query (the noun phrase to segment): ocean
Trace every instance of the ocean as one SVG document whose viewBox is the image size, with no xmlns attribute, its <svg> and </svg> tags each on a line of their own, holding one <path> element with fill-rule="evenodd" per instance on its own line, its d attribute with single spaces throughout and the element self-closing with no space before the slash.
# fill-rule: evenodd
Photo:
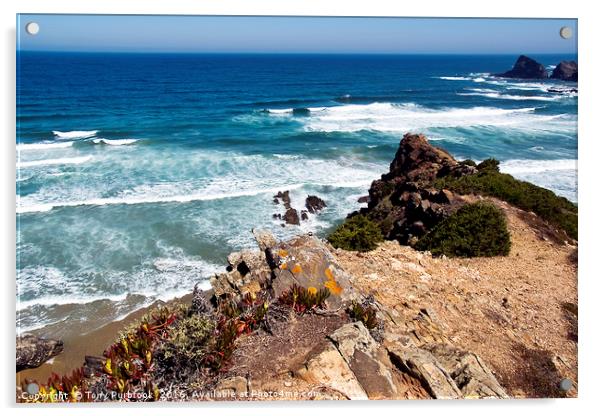
<svg viewBox="0 0 602 416">
<path fill-rule="evenodd" d="M 190 292 L 196 283 L 209 288 L 208 277 L 225 267 L 228 252 L 254 246 L 251 228 L 268 228 L 282 239 L 308 230 L 323 237 L 350 212 L 362 206 L 357 199 L 366 194 L 371 182 L 386 172 L 404 132 L 422 133 L 457 158 L 480 160 L 493 156 L 501 161 L 501 170 L 549 189 L 573 201 L 577 201 L 577 93 L 547 91 L 576 85 L 553 80 L 521 81 L 495 78 L 491 75 L 511 68 L 517 56 L 335 55 L 104 54 L 19 52 L 17 62 L 17 330 L 60 336 L 71 331 L 92 330 L 159 299 L 167 300 Z M 283 210 L 272 202 L 274 193 L 290 189 L 293 207 L 302 208 L 306 195 L 318 195 L 326 201 L 327 209 L 296 226 L 283 227 L 272 215 Z M 576 59 L 565 55 L 532 56 L 550 69 L 562 59 Z"/>
</svg>

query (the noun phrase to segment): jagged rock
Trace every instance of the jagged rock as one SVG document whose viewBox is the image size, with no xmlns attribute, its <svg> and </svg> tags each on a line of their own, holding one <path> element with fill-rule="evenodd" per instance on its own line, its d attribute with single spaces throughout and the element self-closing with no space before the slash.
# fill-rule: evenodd
<svg viewBox="0 0 602 416">
<path fill-rule="evenodd" d="M 369 196 L 367 195 L 365 196 L 361 196 L 363 197 L 358 198 L 357 202 L 360 203 L 368 203 L 369 201 Z"/>
<path fill-rule="evenodd" d="M 328 337 L 348 364 L 370 399 L 391 399 L 396 397 L 398 393 L 392 374 L 392 365 L 384 348 L 377 344 L 364 325 L 360 321 L 342 326 Z"/>
<path fill-rule="evenodd" d="M 308 211 L 304 210 L 302 210 L 301 213 L 301 220 L 308 220 L 309 216 L 308 218 Z"/>
<path fill-rule="evenodd" d="M 464 398 L 510 398 L 495 377 L 492 372 L 485 364 L 478 355 L 444 344 L 441 344 L 428 347 L 430 351 L 437 359 L 459 387 Z"/>
<path fill-rule="evenodd" d="M 255 294 L 261 290 L 269 281 L 271 277 L 271 270 L 266 260 L 265 250 L 252 250 L 246 249 L 239 252 L 231 253 L 228 257 L 228 265 L 225 273 L 221 273 L 214 276 L 209 280 L 211 284 L 214 292 L 214 296 L 218 298 L 227 296 L 231 296 L 235 299 L 239 299 L 247 293 Z M 256 238 L 260 247 L 266 247 L 275 241 L 271 235 L 257 233 Z"/>
<path fill-rule="evenodd" d="M 257 229 L 253 229 L 252 232 L 255 239 L 261 251 L 264 251 L 276 245 L 277 241 L 273 234 L 268 231 L 264 230 Z"/>
<path fill-rule="evenodd" d="M 295 209 L 291 207 L 287 208 L 283 217 L 285 223 L 292 225 L 298 225 L 300 224 L 300 220 L 299 215 L 296 209 Z"/>
<path fill-rule="evenodd" d="M 326 306 L 330 309 L 337 309 L 347 300 L 351 299 L 352 293 L 349 275 L 340 267 L 324 242 L 312 236 L 304 235 L 295 237 L 288 241 L 280 243 L 268 250 L 267 256 L 271 258 L 273 270 L 272 290 L 277 298 L 294 283 L 305 288 L 313 287 L 318 289 L 329 288 L 331 295 L 326 301 Z"/>
<path fill-rule="evenodd" d="M 538 62 L 524 55 L 520 55 L 511 70 L 497 75 L 496 76 L 508 78 L 537 79 L 544 79 L 548 77 L 547 72 L 544 66 Z"/>
<path fill-rule="evenodd" d="M 341 393 L 349 399 L 368 399 L 368 395 L 359 382 L 347 363 L 336 348 L 332 343 L 328 343 L 325 348 L 307 360 L 302 367 L 295 371 L 296 376 L 310 383 L 326 386 Z"/>
<path fill-rule="evenodd" d="M 16 371 L 18 372 L 30 368 L 37 368 L 45 362 L 61 353 L 63 350 L 63 342 L 59 340 L 47 339 L 38 337 L 31 334 L 25 334 L 16 338 Z"/>
<path fill-rule="evenodd" d="M 422 236 L 438 223 L 464 204 L 463 198 L 455 196 L 450 190 L 438 190 L 433 187 L 434 181 L 439 177 L 446 175 L 457 177 L 476 173 L 476 167 L 458 162 L 446 152 L 429 144 L 427 138 L 422 135 L 406 134 L 401 141 L 388 173 L 372 183 L 369 193 L 369 207 L 361 208 L 359 212 L 379 224 L 386 239 L 397 240 L 403 244 L 408 244 Z"/>
<path fill-rule="evenodd" d="M 577 62 L 573 61 L 561 61 L 554 69 L 550 77 L 556 79 L 567 81 L 571 81 L 578 82 L 578 66 Z"/>
<path fill-rule="evenodd" d="M 327 206 L 324 200 L 323 200 L 317 196 L 313 195 L 309 195 L 306 199 L 305 204 L 306 207 L 310 214 L 311 213 L 316 213 L 320 211 L 326 207 Z"/>
<path fill-rule="evenodd" d="M 424 385 L 433 397 L 439 399 L 455 399 L 460 398 L 462 394 L 451 377 L 444 368 L 431 353 L 425 350 L 417 348 L 406 348 L 390 347 L 388 351 L 392 361 L 396 365 L 403 371 L 408 373 L 422 381 Z"/>
</svg>

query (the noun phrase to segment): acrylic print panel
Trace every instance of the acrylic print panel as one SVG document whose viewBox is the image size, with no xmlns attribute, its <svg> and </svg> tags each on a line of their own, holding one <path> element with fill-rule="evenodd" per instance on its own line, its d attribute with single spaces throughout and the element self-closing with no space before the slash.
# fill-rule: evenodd
<svg viewBox="0 0 602 416">
<path fill-rule="evenodd" d="M 93 401 L 309 400 L 552 397 L 577 396 L 577 21 L 573 19 L 458 19 L 169 16 L 18 15 L 17 58 L 17 333 L 16 394 L 18 402 Z"/>
</svg>

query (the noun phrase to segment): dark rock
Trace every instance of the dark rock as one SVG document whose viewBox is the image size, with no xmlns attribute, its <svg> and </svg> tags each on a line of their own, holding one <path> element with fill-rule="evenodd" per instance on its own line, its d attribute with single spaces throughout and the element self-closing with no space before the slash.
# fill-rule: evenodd
<svg viewBox="0 0 602 416">
<path fill-rule="evenodd" d="M 512 69 L 506 72 L 495 75 L 499 77 L 530 79 L 544 79 L 548 77 L 547 72 L 544 66 L 538 62 L 524 55 L 520 55 Z"/>
<path fill-rule="evenodd" d="M 18 372 L 30 368 L 37 368 L 45 362 L 59 354 L 63 351 L 63 342 L 59 340 L 47 339 L 42 338 L 29 334 L 16 337 L 16 371 Z"/>
<path fill-rule="evenodd" d="M 326 204 L 324 200 L 323 200 L 317 196 L 313 195 L 310 195 L 306 198 L 305 205 L 307 209 L 310 213 L 316 213 L 325 208 Z"/>
<path fill-rule="evenodd" d="M 299 225 L 300 223 L 299 215 L 296 209 L 292 208 L 288 208 L 285 213 L 283 217 L 285 223 L 293 225 Z"/>
<path fill-rule="evenodd" d="M 555 68 L 551 74 L 551 78 L 556 79 L 567 81 L 571 81 L 578 82 L 578 66 L 577 62 L 573 61 L 561 61 Z"/>
<path fill-rule="evenodd" d="M 423 135 L 406 134 L 400 143 L 399 148 L 390 166 L 390 171 L 378 180 L 374 181 L 369 191 L 369 206 L 358 211 L 378 224 L 386 239 L 397 240 L 403 244 L 410 244 L 418 237 L 423 235 L 462 205 L 464 201 L 447 190 L 437 190 L 433 185 L 436 179 L 448 175 L 459 177 L 478 172 L 474 166 L 458 163 L 453 157 L 443 150 L 432 146 Z"/>
<path fill-rule="evenodd" d="M 547 92 L 553 93 L 566 94 L 578 93 L 578 89 L 576 88 L 565 88 L 555 87 L 551 87 L 547 89 Z"/>
<path fill-rule="evenodd" d="M 306 117 L 310 115 L 311 113 L 311 111 L 307 108 L 294 108 L 292 114 L 295 116 L 302 116 Z"/>
<path fill-rule="evenodd" d="M 301 213 L 301 220 L 308 220 L 308 212 L 306 210 L 302 210 Z"/>
<path fill-rule="evenodd" d="M 369 196 L 367 195 L 365 196 L 361 196 L 363 197 L 358 198 L 357 202 L 360 203 L 368 203 L 369 201 Z"/>
</svg>

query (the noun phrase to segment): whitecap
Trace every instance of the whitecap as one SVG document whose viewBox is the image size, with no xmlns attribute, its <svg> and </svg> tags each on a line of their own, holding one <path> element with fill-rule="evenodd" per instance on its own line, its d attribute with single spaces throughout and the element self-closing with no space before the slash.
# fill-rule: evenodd
<svg viewBox="0 0 602 416">
<path fill-rule="evenodd" d="M 69 131 L 65 132 L 59 131 L 53 131 L 53 134 L 59 139 L 78 139 L 89 138 L 95 136 L 98 132 L 98 130 L 94 130 L 90 131 Z"/>
<path fill-rule="evenodd" d="M 100 138 L 98 139 L 93 139 L 92 142 L 96 144 L 103 144 L 115 146 L 129 145 L 137 142 L 139 140 L 135 139 L 108 139 Z"/>
<path fill-rule="evenodd" d="M 43 150 L 61 148 L 67 148 L 72 146 L 74 142 L 70 141 L 68 142 L 50 142 L 28 143 L 18 143 L 16 147 L 17 151 L 38 150 Z"/>
<path fill-rule="evenodd" d="M 462 76 L 440 76 L 442 77 L 437 77 L 442 80 L 459 81 L 466 81 L 471 80 L 471 78 Z"/>
<path fill-rule="evenodd" d="M 92 156 L 83 156 L 79 157 L 64 158 L 52 159 L 48 159 L 20 162 L 22 161 L 17 161 L 17 169 L 41 166 L 52 165 L 80 164 L 84 163 L 92 159 Z"/>
</svg>

